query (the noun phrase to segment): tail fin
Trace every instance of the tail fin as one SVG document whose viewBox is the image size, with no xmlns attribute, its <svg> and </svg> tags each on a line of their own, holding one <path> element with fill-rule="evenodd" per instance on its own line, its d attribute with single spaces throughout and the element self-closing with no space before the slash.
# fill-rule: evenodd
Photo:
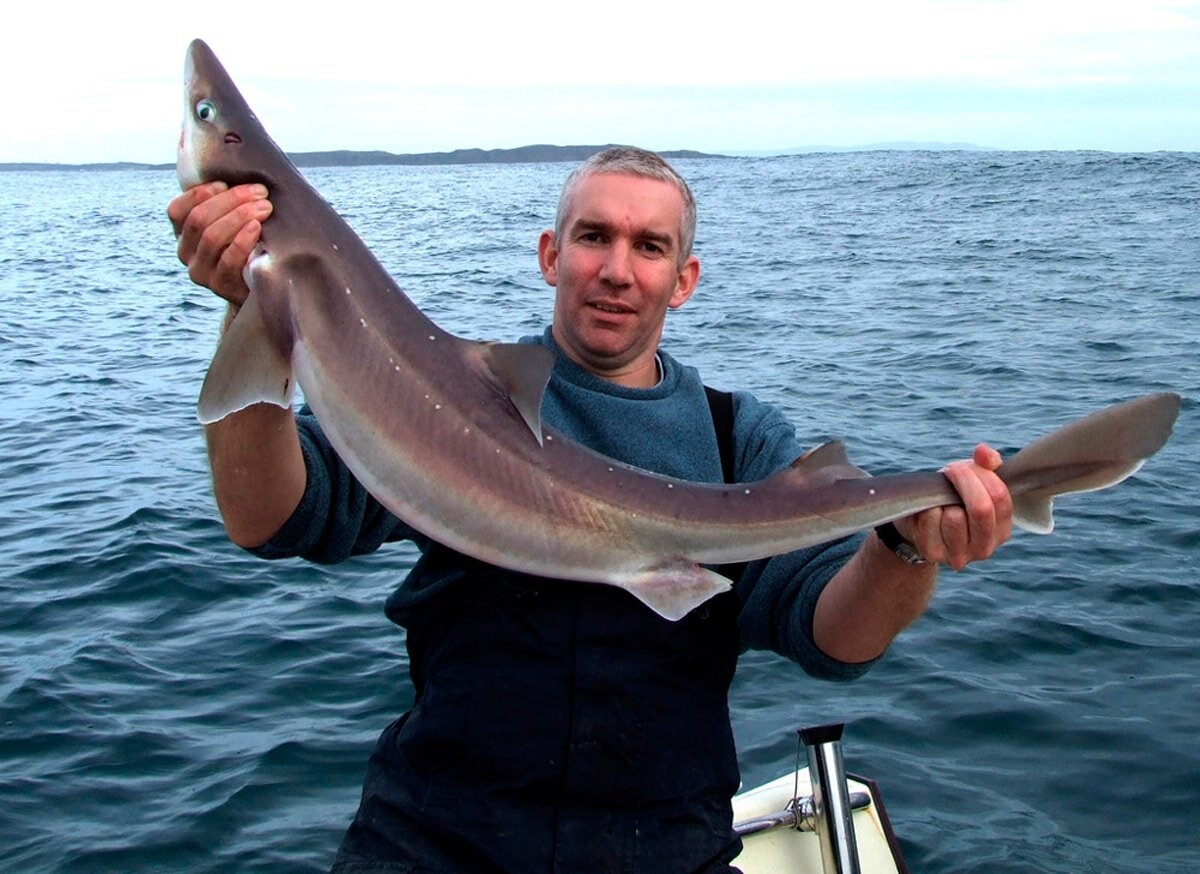
<svg viewBox="0 0 1200 874">
<path fill-rule="evenodd" d="M 1001 467 L 997 473 L 1008 486 L 1014 501 L 1013 523 L 1024 530 L 1045 534 L 1053 529 L 1053 498 L 1060 494 L 1099 490 L 1120 482 L 1139 469 L 1145 460 L 1159 450 L 1170 436 L 1181 405 L 1180 395 L 1161 392 L 1112 406 L 1075 421 L 1029 444 Z"/>
</svg>

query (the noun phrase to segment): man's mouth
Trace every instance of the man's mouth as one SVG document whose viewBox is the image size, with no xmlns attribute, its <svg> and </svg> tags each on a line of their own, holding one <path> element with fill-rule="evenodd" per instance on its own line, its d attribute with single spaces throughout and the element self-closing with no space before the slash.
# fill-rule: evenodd
<svg viewBox="0 0 1200 874">
<path fill-rule="evenodd" d="M 602 312 L 613 314 L 627 314 L 634 311 L 630 308 L 622 305 L 599 302 L 590 302 L 589 306 Z"/>
</svg>

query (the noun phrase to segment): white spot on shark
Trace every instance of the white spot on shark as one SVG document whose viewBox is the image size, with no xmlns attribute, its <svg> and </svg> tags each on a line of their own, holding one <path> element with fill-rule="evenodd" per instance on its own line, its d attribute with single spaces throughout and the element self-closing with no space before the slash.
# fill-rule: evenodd
<svg viewBox="0 0 1200 874">
<path fill-rule="evenodd" d="M 366 318 L 360 318 L 360 322 L 363 328 L 367 327 L 367 323 L 365 319 Z"/>
</svg>

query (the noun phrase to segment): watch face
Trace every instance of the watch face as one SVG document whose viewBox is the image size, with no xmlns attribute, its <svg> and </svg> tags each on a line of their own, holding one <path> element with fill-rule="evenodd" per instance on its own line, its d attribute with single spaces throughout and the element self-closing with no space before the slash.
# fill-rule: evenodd
<svg viewBox="0 0 1200 874">
<path fill-rule="evenodd" d="M 922 554 L 900 534 L 893 523 L 889 522 L 876 527 L 875 531 L 883 544 L 903 561 L 914 565 L 928 563 L 926 557 Z"/>
</svg>

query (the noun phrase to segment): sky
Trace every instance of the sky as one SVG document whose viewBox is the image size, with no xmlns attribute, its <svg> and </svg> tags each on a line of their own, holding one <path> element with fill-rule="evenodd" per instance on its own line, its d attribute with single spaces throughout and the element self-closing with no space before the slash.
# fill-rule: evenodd
<svg viewBox="0 0 1200 874">
<path fill-rule="evenodd" d="M 256 0 L 162 3 L 65 4 L 27 1 L 10 5 L 0 18 L 0 162 L 173 162 L 182 112 L 182 68 L 186 45 L 196 36 L 208 41 L 274 139 L 287 150 L 376 149 L 399 153 L 554 144 L 631 143 L 659 150 L 683 148 L 735 154 L 910 141 L 968 143 L 997 149 L 1200 150 L 1200 1 L 1164 0 L 866 0 L 690 2 L 650 0 L 558 5 L 541 0 L 401 4 Z"/>
</svg>

